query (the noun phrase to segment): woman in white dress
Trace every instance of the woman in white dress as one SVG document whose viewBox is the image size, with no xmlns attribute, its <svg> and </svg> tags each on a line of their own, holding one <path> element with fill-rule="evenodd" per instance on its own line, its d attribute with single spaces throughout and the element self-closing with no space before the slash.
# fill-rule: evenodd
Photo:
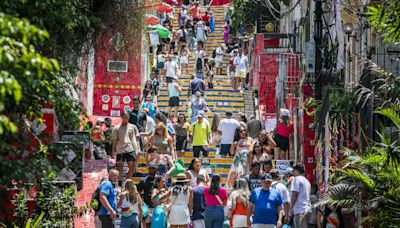
<svg viewBox="0 0 400 228">
<path fill-rule="evenodd" d="M 179 53 L 179 60 L 182 74 L 184 72 L 183 70 L 185 69 L 185 73 L 188 74 L 189 74 L 188 65 L 189 62 L 188 59 L 189 50 L 187 49 L 186 45 L 182 45 L 180 50 Z"/>
<path fill-rule="evenodd" d="M 168 221 L 171 228 L 186 228 L 189 223 L 191 222 L 190 217 L 193 207 L 193 196 L 192 187 L 188 186 L 187 182 L 189 181 L 184 173 L 182 173 L 177 175 L 175 184 L 172 189 L 171 193 L 171 199 L 172 203 L 169 210 L 168 217 Z"/>
<path fill-rule="evenodd" d="M 205 181 L 204 181 L 206 185 L 210 182 L 209 177 L 207 170 L 201 168 L 201 160 L 197 158 L 193 158 L 186 172 L 186 175 L 189 180 L 189 185 L 193 187 L 197 185 L 197 177 L 201 174 L 205 177 Z"/>
<path fill-rule="evenodd" d="M 231 155 L 234 155 L 233 162 L 230 169 L 226 186 L 227 190 L 233 190 L 233 183 L 235 179 L 243 177 L 248 174 L 251 155 L 252 150 L 253 152 L 253 139 L 248 136 L 247 129 L 246 125 L 242 125 L 236 129 L 233 143 L 230 149 Z"/>
</svg>

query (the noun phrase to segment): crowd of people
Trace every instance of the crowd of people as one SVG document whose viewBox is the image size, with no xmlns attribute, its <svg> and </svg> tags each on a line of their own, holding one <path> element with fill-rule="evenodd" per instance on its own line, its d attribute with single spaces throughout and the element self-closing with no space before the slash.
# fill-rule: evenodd
<svg viewBox="0 0 400 228">
<path fill-rule="evenodd" d="M 208 89 L 213 89 L 214 67 L 216 75 L 221 75 L 226 68 L 232 88 L 244 92 L 248 78 L 248 60 L 240 46 L 231 41 L 229 19 L 223 26 L 224 42 L 210 56 L 204 51 L 207 44 L 207 36 L 215 30 L 214 16 L 210 8 L 206 8 L 203 16 L 199 4 L 184 1 L 184 5 L 180 10 L 178 20 L 179 30 L 175 31 L 172 27 L 172 15 L 160 14 L 161 24 L 171 31 L 171 37 L 162 40 L 156 51 L 156 60 L 149 79 L 145 84 L 141 97 L 134 96 L 132 109 L 123 111 L 120 122 L 117 126 L 113 126 L 110 118 L 103 119 L 99 118 L 94 126 L 89 125 L 96 159 L 114 158 L 116 162 L 116 169 L 111 169 L 108 176 L 99 184 L 100 208 L 96 213 L 102 227 L 115 227 L 115 218 L 120 217 L 121 222 L 120 227 L 177 227 L 210 228 L 233 227 L 280 227 L 292 225 L 297 228 L 318 227 L 316 211 L 311 209 L 311 204 L 316 202 L 317 189 L 304 177 L 304 168 L 301 164 L 288 169 L 283 176 L 275 167 L 274 160 L 288 160 L 289 137 L 293 131 L 289 110 L 281 110 L 280 119 L 275 130 L 267 132 L 260 121 L 253 116 L 249 118 L 241 112 L 236 119 L 231 111 L 227 111 L 223 119 L 219 113 L 215 112 L 210 123 L 205 113 L 213 111 L 207 106 L 205 95 L 206 86 L 204 80 L 208 80 Z M 227 179 L 223 183 L 221 176 L 201 165 L 209 161 L 209 145 L 216 149 L 216 157 L 225 158 L 232 157 L 232 162 Z M 179 99 L 184 92 L 178 78 L 184 73 L 192 75 L 187 94 L 187 112 L 179 112 L 179 107 L 183 102 Z M 168 108 L 161 111 L 157 105 L 160 89 L 165 86 L 168 92 Z M 136 186 L 131 178 L 143 175 L 138 167 L 141 156 L 146 162 L 147 174 Z M 187 170 L 180 159 L 191 149 L 194 157 Z M 190 58 L 194 58 L 195 72 L 190 72 L 188 66 Z M 224 57 L 230 57 L 225 65 Z M 124 162 L 128 168 L 124 174 Z"/>
</svg>

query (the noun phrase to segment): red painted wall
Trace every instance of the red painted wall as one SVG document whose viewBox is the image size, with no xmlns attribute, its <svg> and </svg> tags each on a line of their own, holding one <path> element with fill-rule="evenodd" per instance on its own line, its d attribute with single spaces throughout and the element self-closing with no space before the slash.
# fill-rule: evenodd
<svg viewBox="0 0 400 228">
<path fill-rule="evenodd" d="M 116 34 L 111 29 L 106 32 L 100 33 L 97 38 L 95 56 L 94 84 L 93 105 L 93 115 L 111 116 L 111 110 L 119 111 L 120 115 L 125 107 L 132 107 L 132 98 L 136 95 L 140 96 L 141 72 L 141 37 L 134 39 L 129 36 L 125 36 L 125 45 L 117 51 L 109 40 L 112 39 L 116 40 Z M 109 60 L 120 61 L 128 61 L 128 72 L 108 72 L 107 68 Z M 102 102 L 102 95 L 108 95 L 111 99 L 107 102 Z M 123 103 L 123 99 L 125 96 L 129 96 L 130 102 Z"/>
</svg>

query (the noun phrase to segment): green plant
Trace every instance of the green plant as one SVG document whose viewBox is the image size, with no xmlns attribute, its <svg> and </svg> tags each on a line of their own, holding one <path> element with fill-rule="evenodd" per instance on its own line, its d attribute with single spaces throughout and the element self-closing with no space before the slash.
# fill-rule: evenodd
<svg viewBox="0 0 400 228">
<path fill-rule="evenodd" d="M 388 43 L 392 43 L 397 42 L 400 38 L 400 5 L 399 1 L 381 1 L 380 3 L 367 7 L 370 11 L 366 13 L 371 24 L 374 27 L 381 33 L 383 34 L 384 40 Z"/>
<path fill-rule="evenodd" d="M 351 151 L 346 152 L 347 157 L 341 163 L 340 168 L 334 170 L 336 175 L 335 181 L 326 194 L 321 197 L 319 205 L 328 205 L 343 206 L 355 210 L 359 210 L 368 212 L 368 216 L 364 218 L 364 222 L 368 222 L 373 227 L 397 227 L 400 222 L 400 174 L 399 160 L 400 154 L 400 140 L 389 137 L 382 131 L 379 141 L 366 151 L 360 155 Z M 398 113 L 395 109 L 389 108 L 377 112 L 393 121 L 397 127 L 400 123 L 400 117 Z"/>
<path fill-rule="evenodd" d="M 27 202 L 25 194 L 25 192 L 20 192 L 14 196 L 14 200 L 13 204 L 15 207 L 14 215 L 15 217 L 15 221 L 16 221 L 14 225 L 16 227 L 22 227 L 26 224 L 25 221 L 27 221 L 28 217 L 28 209 Z"/>
</svg>

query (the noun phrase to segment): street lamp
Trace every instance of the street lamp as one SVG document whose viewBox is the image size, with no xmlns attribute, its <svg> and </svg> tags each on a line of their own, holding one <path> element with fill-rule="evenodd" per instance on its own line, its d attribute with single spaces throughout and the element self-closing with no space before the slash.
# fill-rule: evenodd
<svg viewBox="0 0 400 228">
<path fill-rule="evenodd" d="M 343 30 L 348 37 L 348 42 L 350 38 L 351 37 L 355 37 L 351 35 L 353 33 L 354 29 L 354 25 L 351 23 L 345 23 L 343 27 Z"/>
</svg>

